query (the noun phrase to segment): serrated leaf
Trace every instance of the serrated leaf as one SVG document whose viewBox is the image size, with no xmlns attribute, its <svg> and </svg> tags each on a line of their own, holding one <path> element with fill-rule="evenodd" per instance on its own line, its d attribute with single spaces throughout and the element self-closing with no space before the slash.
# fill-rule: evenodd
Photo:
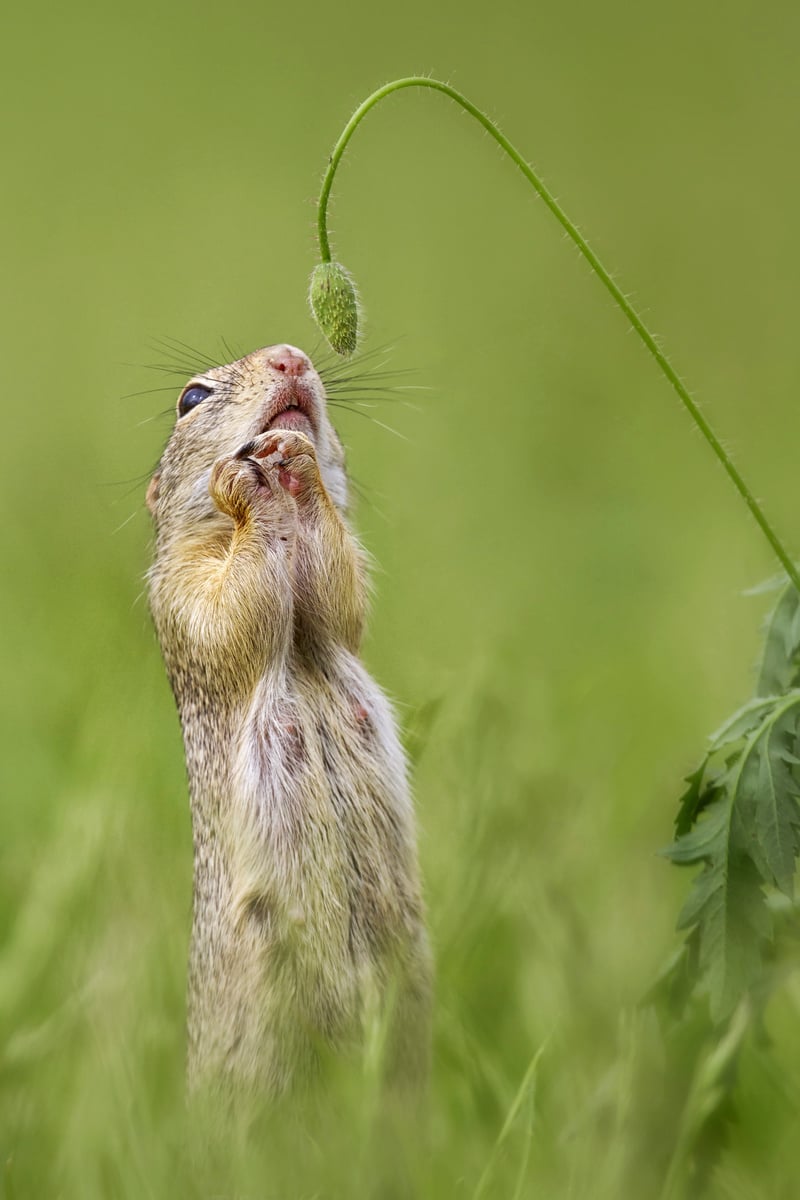
<svg viewBox="0 0 800 1200">
<path fill-rule="evenodd" d="M 768 621 L 762 662 L 756 692 L 760 697 L 784 693 L 797 684 L 800 673 L 798 658 L 800 651 L 800 597 L 793 584 L 788 584 L 782 593 Z"/>
<path fill-rule="evenodd" d="M 724 919 L 709 925 L 709 936 L 701 940 L 699 968 L 707 975 L 711 1017 L 717 1023 L 723 1021 L 737 1005 L 746 991 L 756 982 L 761 970 L 763 952 L 771 934 L 771 919 L 763 901 L 760 875 L 750 858 L 743 858 L 737 863 L 729 863 L 725 901 Z"/>
<path fill-rule="evenodd" d="M 762 721 L 768 709 L 774 706 L 775 700 L 773 695 L 755 697 L 731 715 L 709 738 L 709 752 L 713 753 L 738 740 L 757 727 Z"/>
<path fill-rule="evenodd" d="M 718 850 L 723 832 L 723 825 L 727 825 L 729 818 L 729 805 L 724 794 L 708 804 L 702 817 L 691 830 L 678 837 L 675 843 L 663 850 L 662 854 L 677 865 L 693 865 L 713 858 Z"/>
<path fill-rule="evenodd" d="M 676 865 L 702 865 L 679 917 L 678 928 L 688 930 L 698 939 L 697 972 L 708 982 L 712 1015 L 715 1021 L 723 1019 L 757 977 L 772 921 L 764 901 L 763 886 L 775 886 L 791 899 L 796 858 L 800 847 L 800 809 L 795 768 L 800 707 L 800 690 L 795 689 L 782 696 L 774 696 L 745 707 L 722 728 L 738 735 L 738 742 L 721 735 L 718 746 L 733 746 L 724 770 L 708 779 L 704 776 L 709 760 L 689 778 L 690 786 L 681 803 L 677 841 L 665 853 Z M 761 723 L 750 728 L 757 715 Z"/>
<path fill-rule="evenodd" d="M 775 888 L 792 900 L 796 860 L 800 851 L 800 621 L 800 593 L 789 583 L 783 590 L 767 624 L 765 646 L 756 697 L 734 713 L 710 738 L 708 752 L 700 767 L 687 778 L 676 821 L 676 842 L 663 853 L 677 865 L 701 865 L 678 920 L 678 928 L 688 931 L 696 980 L 707 983 L 713 1020 L 722 1020 L 757 979 L 773 923 L 763 888 Z"/>
<path fill-rule="evenodd" d="M 800 816 L 796 796 L 796 785 L 791 766 L 785 758 L 794 756 L 788 748 L 788 742 L 795 743 L 794 714 L 790 709 L 770 725 L 763 738 L 763 750 L 759 757 L 759 769 L 756 798 L 756 831 L 759 845 L 774 883 L 789 899 L 793 899 L 793 884 L 800 823 Z"/>
<path fill-rule="evenodd" d="M 711 1016 L 716 1022 L 725 1018 L 758 975 L 763 941 L 768 932 L 768 918 L 762 902 L 762 875 L 750 853 L 747 830 L 753 826 L 754 789 L 759 767 L 758 749 L 764 732 L 760 729 L 743 743 L 729 769 L 716 783 L 717 793 L 693 828 L 681 836 L 666 853 L 678 865 L 704 864 L 702 872 L 697 876 L 679 918 L 678 928 L 696 931 L 699 941 L 698 970 L 709 986 Z"/>
<path fill-rule="evenodd" d="M 675 824 L 676 837 L 680 837 L 690 830 L 703 806 L 705 797 L 703 786 L 703 779 L 708 763 L 708 755 L 696 770 L 685 778 L 685 782 L 689 785 L 679 801 L 679 809 Z"/>
</svg>

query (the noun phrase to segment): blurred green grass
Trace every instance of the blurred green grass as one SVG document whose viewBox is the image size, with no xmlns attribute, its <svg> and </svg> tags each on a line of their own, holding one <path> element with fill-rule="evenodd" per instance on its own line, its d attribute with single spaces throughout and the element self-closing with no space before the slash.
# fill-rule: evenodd
<svg viewBox="0 0 800 1200">
<path fill-rule="evenodd" d="M 386 78 L 429 68 L 484 106 L 530 158 L 645 312 L 791 546 L 800 547 L 796 515 L 796 232 L 798 76 L 793 62 L 800 18 L 794 5 L 538 7 L 405 6 L 402 14 L 356 2 L 345 24 L 336 8 L 174 5 L 100 10 L 79 0 L 67 10 L 11 12 L 0 53 L 4 146 L 2 330 L 4 567 L 0 846 L 0 1145 L 5 1196 L 367 1195 L 376 1177 L 353 1149 L 363 1133 L 360 1094 L 345 1087 L 310 1132 L 276 1116 L 260 1143 L 197 1166 L 182 1112 L 183 994 L 190 888 L 190 832 L 178 727 L 142 595 L 149 540 L 143 485 L 169 431 L 174 394 L 152 370 L 155 338 L 176 337 L 220 356 L 223 335 L 244 351 L 278 340 L 314 347 L 304 285 L 313 262 L 313 200 L 328 150 L 355 103 Z M 421 845 L 438 967 L 436 1066 L 425 1132 L 406 1162 L 416 1195 L 473 1195 L 530 1060 L 541 1046 L 529 1156 L 519 1194 L 578 1197 L 658 1196 L 680 1107 L 665 1085 L 659 1033 L 634 1006 L 677 941 L 672 926 L 688 881 L 653 854 L 669 838 L 680 778 L 700 753 L 703 735 L 749 692 L 765 600 L 740 594 L 775 569 L 766 547 L 648 361 L 542 207 L 480 132 L 440 97 L 408 94 L 382 106 L 360 130 L 338 179 L 332 225 L 338 254 L 357 277 L 370 319 L 365 350 L 394 342 L 389 364 L 429 390 L 389 399 L 377 415 L 403 437 L 346 412 L 338 420 L 362 492 L 356 522 L 378 566 L 368 663 L 425 742 L 415 769 Z M 799 991 L 793 976 L 767 1015 L 773 1043 L 747 1047 L 737 1093 L 739 1121 L 710 1186 L 715 1197 L 795 1197 Z M 495 1160 L 486 1194 L 514 1196 L 529 1102 Z"/>
</svg>

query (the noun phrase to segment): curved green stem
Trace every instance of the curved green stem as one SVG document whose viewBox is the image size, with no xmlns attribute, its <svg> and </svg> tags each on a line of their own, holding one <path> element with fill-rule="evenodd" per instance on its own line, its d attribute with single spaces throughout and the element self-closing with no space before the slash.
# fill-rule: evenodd
<svg viewBox="0 0 800 1200">
<path fill-rule="evenodd" d="M 336 170 L 353 133 L 369 110 L 391 93 L 410 87 L 428 88 L 445 94 L 476 119 L 512 160 L 540 197 L 613 299 L 653 358 L 717 458 L 769 543 L 794 586 L 800 592 L 800 575 L 779 538 L 767 520 L 760 506 L 707 421 L 638 313 L 537 174 L 495 124 L 463 95 L 445 83 L 425 77 L 413 76 L 392 81 L 370 95 L 353 114 L 336 143 L 325 174 L 318 204 L 318 236 L 322 262 L 331 262 L 331 255 L 327 227 L 327 207 Z"/>
</svg>

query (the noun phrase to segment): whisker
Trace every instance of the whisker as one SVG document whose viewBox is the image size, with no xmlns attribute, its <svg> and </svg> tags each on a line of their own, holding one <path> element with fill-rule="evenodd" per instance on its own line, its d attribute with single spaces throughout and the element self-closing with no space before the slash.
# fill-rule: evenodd
<svg viewBox="0 0 800 1200">
<path fill-rule="evenodd" d="M 142 510 L 140 508 L 131 513 L 124 521 L 113 530 L 111 536 L 114 536 L 121 532 L 132 520 L 140 514 Z"/>
<path fill-rule="evenodd" d="M 145 472 L 139 476 L 131 479 L 107 481 L 100 481 L 96 486 L 103 488 L 115 488 L 130 485 L 134 487 L 140 486 L 150 478 L 156 469 L 158 464 L 157 464 L 150 470 Z"/>
<path fill-rule="evenodd" d="M 396 429 L 375 417 L 369 417 L 375 423 L 388 432 L 402 440 L 410 442 L 409 437 Z M 369 416 L 368 414 L 364 414 L 362 415 Z"/>
<path fill-rule="evenodd" d="M 135 424 L 134 428 L 140 428 L 148 424 L 163 418 L 172 418 L 175 413 L 175 409 L 172 405 L 170 408 L 162 410 L 140 420 Z"/>
<path fill-rule="evenodd" d="M 422 406 L 403 396 L 385 395 L 382 390 L 376 391 L 365 389 L 354 396 L 351 390 L 335 392 L 327 397 L 328 404 L 332 406 L 343 403 L 351 404 L 356 407 L 369 408 L 379 408 L 389 402 L 393 403 L 395 410 L 399 407 L 415 412 L 424 411 Z"/>
<path fill-rule="evenodd" d="M 317 364 L 318 372 L 323 379 L 327 377 L 331 379 L 338 377 L 341 373 L 354 370 L 360 374 L 374 370 L 375 360 L 380 358 L 384 361 L 376 365 L 380 367 L 390 361 L 391 353 L 397 349 L 396 342 L 383 344 L 370 351 L 357 355 L 355 359 L 344 361 L 330 351 L 326 352 Z"/>
<path fill-rule="evenodd" d="M 398 348 L 398 344 L 404 338 L 398 338 L 391 341 L 382 343 L 366 351 L 359 351 L 354 357 L 356 361 L 368 361 L 380 355 L 390 354 Z M 322 356 L 339 365 L 345 365 L 353 359 L 344 359 L 333 351 L 326 341 L 318 337 L 317 342 L 322 348 Z"/>
<path fill-rule="evenodd" d="M 209 366 L 216 366 L 220 365 L 217 360 L 194 347 L 184 342 L 179 339 L 167 336 L 155 339 L 156 345 L 160 344 L 165 347 L 170 352 L 174 354 L 176 350 L 187 351 L 196 361 L 205 363 Z"/>
<path fill-rule="evenodd" d="M 118 398 L 121 401 L 142 396 L 166 392 L 177 392 L 176 388 L 172 386 L 164 386 L 164 387 L 145 389 L 131 393 L 126 394 Z"/>
<path fill-rule="evenodd" d="M 146 596 L 146 589 L 142 589 L 132 602 L 131 607 L 131 612 L 135 609 Z"/>
<path fill-rule="evenodd" d="M 161 356 L 162 360 L 169 365 L 181 370 L 188 370 L 190 374 L 206 368 L 206 364 L 195 358 L 186 358 L 177 348 L 167 347 L 154 343 L 149 347 Z"/>
<path fill-rule="evenodd" d="M 359 382 L 366 383 L 378 380 L 390 380 L 410 375 L 416 375 L 420 373 L 415 369 L 410 369 L 379 371 L 366 371 L 362 373 L 355 372 L 349 375 L 341 374 L 334 377 L 323 378 L 324 385 L 334 387 L 353 382 Z"/>
<path fill-rule="evenodd" d="M 175 376 L 184 380 L 198 373 L 192 369 L 188 369 L 185 365 L 175 365 L 163 363 L 154 364 L 148 363 L 140 363 L 136 364 L 124 363 L 121 365 L 135 369 L 142 369 L 160 372 L 162 374 Z"/>
<path fill-rule="evenodd" d="M 221 340 L 222 347 L 232 361 L 238 361 L 245 356 L 241 353 L 237 352 L 235 348 L 230 345 L 226 338 L 222 335 Z"/>
<path fill-rule="evenodd" d="M 364 487 L 351 475 L 349 479 L 349 484 L 360 500 L 370 508 L 386 523 L 390 524 L 387 514 L 375 503 L 374 496 L 370 494 L 371 489 Z"/>
<path fill-rule="evenodd" d="M 376 386 L 370 382 L 358 383 L 351 385 L 343 381 L 334 384 L 332 390 L 336 391 L 346 387 L 351 390 L 368 390 L 389 395 L 393 395 L 399 392 L 416 391 L 435 391 L 439 390 L 431 385 L 414 384 L 380 385 Z"/>
<path fill-rule="evenodd" d="M 359 415 L 381 427 L 395 436 L 405 441 L 411 440 L 404 434 L 359 408 L 352 407 L 341 401 L 337 405 L 355 415 Z"/>
<path fill-rule="evenodd" d="M 228 373 L 239 382 L 243 379 L 242 373 L 231 363 L 224 363 L 219 355 L 209 355 L 176 338 L 165 337 L 152 339 L 152 347 L 164 355 L 165 364 L 147 364 L 161 370 L 166 365 L 167 371 L 187 377 L 205 374 L 209 371 L 221 367 L 227 367 Z M 225 354 L 231 357 L 236 357 L 236 351 L 225 342 Z M 184 357 L 184 350 L 192 356 L 189 360 Z"/>
<path fill-rule="evenodd" d="M 126 501 L 135 494 L 141 495 L 141 490 L 149 481 L 153 473 L 152 471 L 144 474 L 138 479 L 134 481 L 125 481 L 101 483 L 97 486 L 104 488 L 110 488 L 121 487 L 125 483 L 130 484 L 125 490 L 109 501 L 109 508 L 114 508 Z M 145 506 L 140 505 L 139 512 Z"/>
<path fill-rule="evenodd" d="M 378 404 L 362 400 L 351 399 L 347 396 L 336 398 L 328 398 L 328 403 L 332 406 L 349 407 L 355 407 L 363 409 L 373 409 L 378 407 Z"/>
<path fill-rule="evenodd" d="M 328 403 L 333 406 L 344 403 L 363 408 L 374 409 L 380 409 L 385 403 L 385 397 L 374 397 L 372 402 L 365 398 L 352 398 L 346 394 L 345 395 L 329 398 Z M 395 403 L 394 412 L 399 408 L 418 413 L 424 411 L 423 406 L 410 400 L 398 399 Z"/>
<path fill-rule="evenodd" d="M 373 399 L 380 403 L 387 403 L 402 404 L 406 402 L 405 392 L 419 390 L 408 388 L 374 388 L 367 386 L 350 385 L 345 387 L 331 389 L 328 395 L 332 398 L 343 396 L 359 395 L 365 398 Z"/>
</svg>

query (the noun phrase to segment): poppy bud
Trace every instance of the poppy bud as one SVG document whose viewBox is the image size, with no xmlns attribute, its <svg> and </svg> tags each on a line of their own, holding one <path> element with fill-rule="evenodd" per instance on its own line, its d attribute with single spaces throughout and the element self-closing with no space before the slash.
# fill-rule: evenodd
<svg viewBox="0 0 800 1200">
<path fill-rule="evenodd" d="M 321 330 L 334 351 L 340 355 L 347 356 L 355 351 L 358 339 L 358 301 L 353 281 L 346 269 L 336 262 L 324 262 L 317 265 L 312 274 L 309 293 L 309 299 L 313 314 Z"/>
</svg>

